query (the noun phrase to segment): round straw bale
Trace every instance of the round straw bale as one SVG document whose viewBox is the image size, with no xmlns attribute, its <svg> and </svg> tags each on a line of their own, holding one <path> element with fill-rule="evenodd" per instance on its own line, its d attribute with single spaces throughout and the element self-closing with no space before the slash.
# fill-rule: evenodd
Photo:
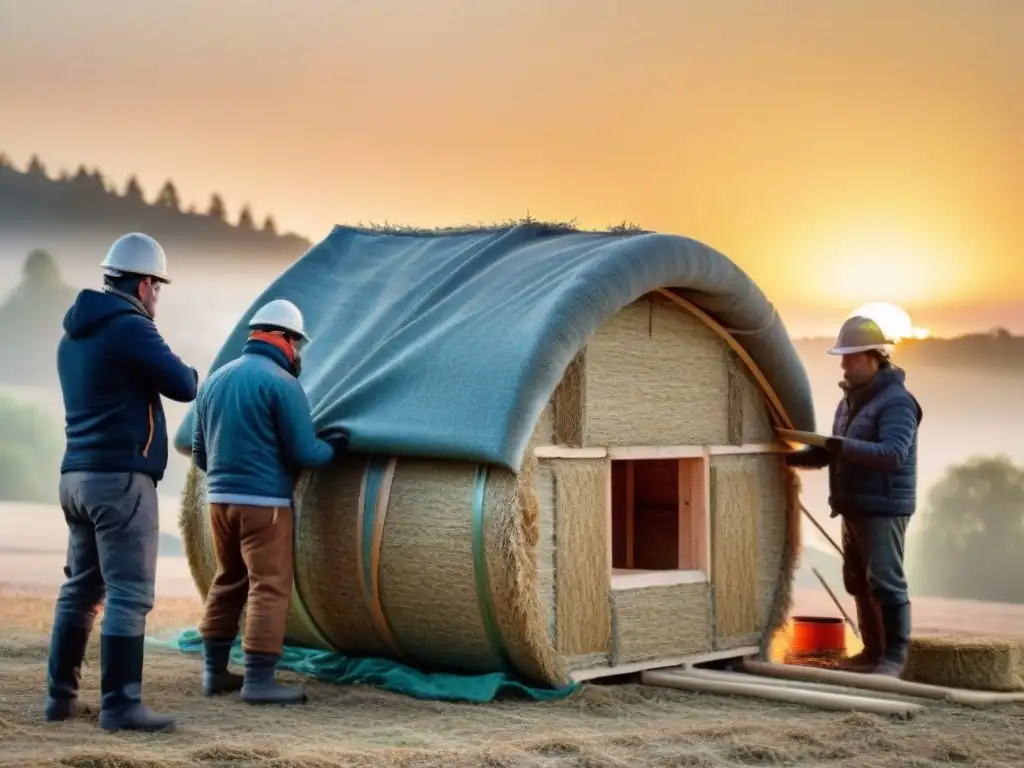
<svg viewBox="0 0 1024 768">
<path fill-rule="evenodd" d="M 323 470 L 302 475 L 295 489 L 295 583 L 287 630 L 287 643 L 336 650 L 346 654 L 390 657 L 416 667 L 468 673 L 512 672 L 539 683 L 562 684 L 569 682 L 565 664 L 555 651 L 551 629 L 537 591 L 538 505 L 533 480 L 536 460 L 530 459 L 518 475 L 503 469 L 462 462 L 351 456 Z M 182 499 L 181 528 L 196 587 L 205 596 L 217 568 L 210 538 L 204 473 L 192 467 Z"/>
<path fill-rule="evenodd" d="M 946 636 L 922 636 L 911 639 L 906 667 L 903 676 L 906 680 L 948 687 L 995 691 L 1024 691 L 1024 654 L 1020 643 L 1008 639 Z"/>
</svg>

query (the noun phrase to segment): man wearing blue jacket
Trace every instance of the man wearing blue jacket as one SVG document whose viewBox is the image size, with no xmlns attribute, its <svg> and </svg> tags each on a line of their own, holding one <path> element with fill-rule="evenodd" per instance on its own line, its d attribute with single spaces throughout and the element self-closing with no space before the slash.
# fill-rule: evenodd
<svg viewBox="0 0 1024 768">
<path fill-rule="evenodd" d="M 260 308 L 250 320 L 251 332 L 240 356 L 211 374 L 197 395 L 192 449 L 195 465 L 206 473 L 208 501 L 217 567 L 199 628 L 204 640 L 205 664 L 203 687 L 205 696 L 240 690 L 241 699 L 249 703 L 293 704 L 306 701 L 304 690 L 278 684 L 273 677 L 281 654 L 293 583 L 293 538 L 292 491 L 299 470 L 326 466 L 348 443 L 344 436 L 332 444 L 316 437 L 307 398 L 299 380 L 302 346 L 308 341 L 301 312 L 292 302 L 278 299 Z M 230 651 L 246 606 L 246 621 L 243 633 L 244 678 L 227 671 Z"/>
<path fill-rule="evenodd" d="M 163 477 L 168 455 L 166 424 L 160 396 L 187 403 L 196 397 L 198 374 L 171 351 L 153 323 L 162 284 L 169 283 L 165 255 L 159 243 L 144 234 L 132 233 L 116 240 L 102 264 L 105 272 L 103 291 L 82 290 L 63 319 L 64 334 L 57 348 L 57 364 L 65 411 L 66 447 L 62 462 L 59 495 L 69 532 L 66 579 L 57 598 L 48 662 L 48 693 L 43 713 L 48 721 L 63 720 L 86 711 L 77 698 L 81 664 L 99 606 L 106 600 L 100 642 L 101 676 L 100 726 L 107 730 L 159 730 L 173 728 L 173 718 L 152 713 L 140 700 L 146 618 L 153 605 L 159 536 L 157 484 Z"/>
<path fill-rule="evenodd" d="M 844 663 L 847 670 L 900 677 L 905 664 L 911 629 L 910 604 L 904 566 L 904 550 L 907 527 L 916 507 L 916 473 L 918 429 L 923 413 L 918 401 L 905 387 L 905 372 L 891 363 L 888 350 L 892 343 L 873 320 L 856 316 L 846 320 L 830 353 L 842 356 L 844 379 L 839 386 L 846 392 L 836 410 L 832 433 L 825 447 L 814 447 L 788 455 L 789 466 L 804 468 L 829 468 L 831 516 L 842 515 L 844 587 L 855 600 L 864 650 Z"/>
</svg>

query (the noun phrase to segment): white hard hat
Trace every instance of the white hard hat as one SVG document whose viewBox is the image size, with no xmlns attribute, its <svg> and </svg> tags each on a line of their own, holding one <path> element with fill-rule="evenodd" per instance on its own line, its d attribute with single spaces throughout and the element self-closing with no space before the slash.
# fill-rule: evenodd
<svg viewBox="0 0 1024 768">
<path fill-rule="evenodd" d="M 846 320 L 840 330 L 835 344 L 827 353 L 837 355 L 850 354 L 867 351 L 876 351 L 887 356 L 894 342 L 886 336 L 877 322 L 863 316 L 853 316 Z"/>
<path fill-rule="evenodd" d="M 163 249 L 155 239 L 142 233 L 129 233 L 117 239 L 109 249 L 101 265 L 107 275 L 119 277 L 126 273 L 148 276 L 166 283 L 170 283 L 166 267 L 166 256 Z"/>
<path fill-rule="evenodd" d="M 253 316 L 249 322 L 249 327 L 270 327 L 291 332 L 300 336 L 304 340 L 308 342 L 309 338 L 305 332 L 303 315 L 296 305 L 290 301 L 283 299 L 275 299 L 261 307 Z"/>
</svg>

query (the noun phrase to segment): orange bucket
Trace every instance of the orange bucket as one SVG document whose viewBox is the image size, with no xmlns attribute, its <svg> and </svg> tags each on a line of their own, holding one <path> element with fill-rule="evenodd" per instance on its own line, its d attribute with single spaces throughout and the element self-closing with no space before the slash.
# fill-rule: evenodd
<svg viewBox="0 0 1024 768">
<path fill-rule="evenodd" d="M 792 638 L 789 651 L 796 656 L 832 653 L 845 654 L 846 648 L 846 634 L 844 621 L 840 618 L 830 617 L 801 616 L 792 618 Z"/>
</svg>

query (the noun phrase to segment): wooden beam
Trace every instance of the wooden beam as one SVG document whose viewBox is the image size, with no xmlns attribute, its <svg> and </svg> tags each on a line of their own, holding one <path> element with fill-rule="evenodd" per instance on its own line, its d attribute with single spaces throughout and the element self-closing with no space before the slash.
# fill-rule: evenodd
<svg viewBox="0 0 1024 768">
<path fill-rule="evenodd" d="M 703 449 L 699 446 L 679 445 L 671 446 L 615 446 L 607 448 L 609 457 L 613 460 L 646 460 L 688 458 L 700 457 Z"/>
<path fill-rule="evenodd" d="M 710 529 L 709 512 L 709 503 L 707 489 L 708 458 L 697 460 L 680 460 L 679 491 L 681 507 L 685 504 L 686 517 L 680 517 L 680 568 L 710 573 L 709 542 Z"/>
<path fill-rule="evenodd" d="M 557 445 L 547 445 L 534 448 L 533 456 L 543 459 L 596 459 L 608 457 L 614 460 L 641 460 L 702 458 L 707 450 L 713 455 L 780 453 L 790 453 L 793 449 L 783 442 L 776 443 L 756 443 L 737 445 L 696 446 L 692 445 L 646 446 L 616 446 L 606 447 L 598 446 L 579 448 Z"/>
<path fill-rule="evenodd" d="M 546 446 L 539 446 L 534 449 L 534 456 L 538 458 L 561 459 L 596 459 L 608 457 L 608 451 L 602 447 L 597 447 L 575 448 L 566 446 L 554 445 L 548 445 Z"/>
<path fill-rule="evenodd" d="M 700 465 L 700 483 L 699 496 L 702 508 L 699 518 L 703 527 L 701 542 L 702 546 L 701 569 L 711 576 L 712 560 L 712 533 L 713 529 L 711 517 L 712 513 L 711 488 L 710 472 L 711 468 L 710 451 L 706 449 L 704 458 Z"/>
<path fill-rule="evenodd" d="M 614 666 L 608 665 L 593 667 L 570 672 L 570 677 L 575 683 L 598 678 L 637 673 L 652 669 L 671 667 L 680 667 L 687 668 L 700 664 L 725 659 L 741 659 L 759 654 L 759 649 L 755 645 L 731 650 L 709 652 L 633 662 Z"/>
<path fill-rule="evenodd" d="M 604 463 L 606 471 L 606 506 L 605 513 L 606 531 L 607 563 L 609 578 L 612 571 L 614 558 L 613 539 L 613 475 L 611 462 L 609 461 Z"/>
<path fill-rule="evenodd" d="M 693 514 L 692 477 L 691 461 L 686 459 L 678 459 L 677 465 L 677 569 L 687 569 L 693 566 L 695 550 L 693 544 L 693 540 L 695 519 Z"/>
<path fill-rule="evenodd" d="M 712 455 L 760 454 L 763 453 L 791 453 L 792 449 L 786 443 L 778 442 L 778 443 L 760 444 L 758 443 L 750 444 L 715 446 L 707 446 Z"/>
<path fill-rule="evenodd" d="M 626 467 L 626 568 L 633 569 L 635 560 L 634 554 L 635 544 L 635 479 L 634 464 L 628 463 Z"/>
<path fill-rule="evenodd" d="M 663 586 L 675 586 L 684 584 L 707 583 L 709 579 L 707 573 L 697 570 L 651 570 L 629 569 L 612 569 L 611 586 L 613 590 L 624 590 Z"/>
</svg>

